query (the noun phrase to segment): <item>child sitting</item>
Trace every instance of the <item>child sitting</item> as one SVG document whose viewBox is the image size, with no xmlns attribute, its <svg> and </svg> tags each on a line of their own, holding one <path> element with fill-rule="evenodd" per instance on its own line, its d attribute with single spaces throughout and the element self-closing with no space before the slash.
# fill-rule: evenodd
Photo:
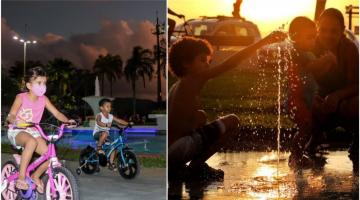
<svg viewBox="0 0 360 200">
<path fill-rule="evenodd" d="M 293 42 L 294 48 L 292 55 L 293 62 L 289 67 L 288 71 L 289 85 L 289 98 L 290 106 L 294 114 L 294 119 L 299 129 L 298 133 L 294 136 L 293 143 L 290 149 L 292 154 L 289 159 L 289 166 L 294 168 L 311 164 L 304 153 L 306 143 L 310 140 L 312 129 L 312 108 L 313 102 L 317 95 L 318 85 L 314 77 L 327 71 L 336 60 L 335 56 L 332 53 L 328 52 L 317 59 L 312 52 L 315 46 L 316 33 L 316 23 L 305 17 L 297 17 L 290 22 L 289 33 L 290 38 Z"/>
<path fill-rule="evenodd" d="M 171 73 L 179 79 L 170 89 L 168 102 L 169 108 L 168 114 L 169 132 L 168 143 L 169 175 L 169 179 L 176 178 L 172 176 L 182 176 L 179 173 L 186 163 L 190 161 L 189 172 L 202 178 L 222 179 L 224 174 L 221 170 L 215 170 L 210 167 L 204 162 L 214 154 L 228 142 L 238 137 L 239 119 L 234 113 L 220 118 L 212 122 L 207 123 L 206 113 L 201 108 L 199 100 L 199 96 L 202 89 L 208 80 L 216 77 L 231 69 L 235 68 L 240 62 L 249 57 L 258 49 L 263 46 L 271 43 L 283 40 L 286 36 L 283 32 L 275 32 L 262 40 L 250 46 L 235 54 L 218 66 L 210 67 L 210 62 L 212 54 L 212 48 L 206 40 L 189 37 L 185 37 L 174 43 L 170 50 L 169 57 L 169 62 Z"/>
<path fill-rule="evenodd" d="M 129 123 L 112 115 L 110 113 L 112 109 L 112 105 L 111 100 L 104 98 L 99 101 L 99 107 L 101 112 L 96 115 L 96 121 L 93 133 L 93 136 L 96 141 L 98 141 L 97 146 L 97 152 L 100 154 L 105 154 L 105 153 L 102 148 L 102 146 L 108 137 L 109 135 L 109 131 L 112 125 L 113 120 L 114 121 L 119 124 L 126 126 L 129 124 Z M 110 158 L 109 169 L 114 170 L 116 170 L 116 167 L 114 163 L 115 152 L 114 150 L 110 156 Z"/>
<path fill-rule="evenodd" d="M 36 128 L 30 127 L 23 129 L 16 128 L 17 126 L 28 122 L 39 123 L 42 117 L 45 108 L 52 113 L 56 119 L 62 122 L 75 122 L 74 120 L 70 120 L 63 114 L 56 109 L 56 108 L 45 95 L 46 89 L 46 84 L 48 79 L 45 71 L 40 67 L 35 67 L 28 70 L 24 79 L 25 81 L 26 91 L 17 95 L 8 115 L 7 120 L 9 124 L 8 137 L 12 145 L 19 149 L 23 148 L 19 170 L 19 176 L 16 182 L 16 188 L 23 190 L 27 190 L 29 186 L 25 179 L 26 170 L 34 151 L 40 155 L 44 154 L 49 150 L 45 140 L 41 136 L 40 132 Z M 44 192 L 44 186 L 39 177 L 45 172 L 49 165 L 49 160 L 40 165 L 31 176 L 31 178 L 37 186 L 37 190 L 40 194 Z"/>
</svg>

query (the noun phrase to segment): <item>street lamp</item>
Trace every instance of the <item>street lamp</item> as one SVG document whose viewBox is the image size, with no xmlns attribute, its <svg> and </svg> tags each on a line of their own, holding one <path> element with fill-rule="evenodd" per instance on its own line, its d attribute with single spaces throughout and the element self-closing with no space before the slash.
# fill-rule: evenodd
<svg viewBox="0 0 360 200">
<path fill-rule="evenodd" d="M 24 47 L 24 64 L 23 73 L 23 77 L 25 77 L 26 69 L 26 49 L 27 45 L 31 44 L 35 44 L 38 42 L 35 40 L 31 41 L 29 40 L 23 39 L 16 36 L 14 36 L 13 39 L 22 43 L 23 43 Z"/>
</svg>

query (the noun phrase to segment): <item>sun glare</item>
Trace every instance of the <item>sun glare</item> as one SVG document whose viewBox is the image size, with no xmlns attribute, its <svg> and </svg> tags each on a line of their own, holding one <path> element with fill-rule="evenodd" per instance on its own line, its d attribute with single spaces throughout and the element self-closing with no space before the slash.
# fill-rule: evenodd
<svg viewBox="0 0 360 200">
<path fill-rule="evenodd" d="M 243 0 L 241 7 L 241 14 L 242 16 L 258 25 L 262 35 L 266 34 L 278 28 L 284 24 L 288 24 L 291 20 L 297 16 L 305 16 L 313 19 L 315 14 L 316 0 Z M 233 4 L 237 0 L 171 0 L 168 7 L 177 12 L 185 15 L 187 19 L 196 18 L 200 16 L 211 16 L 224 15 L 231 16 L 233 9 Z M 357 0 L 327 0 L 326 8 L 333 7 L 345 12 L 345 6 L 352 4 L 353 5 L 359 5 Z M 177 23 L 181 23 L 183 21 L 173 16 L 169 16 L 177 21 Z M 348 21 L 346 17 L 344 21 Z M 357 23 L 358 21 L 353 22 Z"/>
<path fill-rule="evenodd" d="M 273 0 L 269 1 L 265 0 L 254 0 L 250 1 L 248 0 L 244 0 L 242 5 L 241 12 L 243 16 L 250 19 L 254 21 L 260 21 L 264 22 L 269 21 L 282 21 L 286 22 L 293 17 L 300 15 L 306 15 L 313 14 L 315 7 L 315 1 L 313 0 L 292 1 L 286 0 Z"/>
</svg>

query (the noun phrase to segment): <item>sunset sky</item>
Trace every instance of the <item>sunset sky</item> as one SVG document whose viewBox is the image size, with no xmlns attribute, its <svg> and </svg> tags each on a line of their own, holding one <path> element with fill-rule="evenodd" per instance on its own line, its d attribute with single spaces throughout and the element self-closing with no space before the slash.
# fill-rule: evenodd
<svg viewBox="0 0 360 200">
<path fill-rule="evenodd" d="M 316 0 L 244 0 L 241 9 L 241 15 L 247 19 L 257 24 L 262 36 L 281 26 L 283 24 L 288 24 L 295 16 L 306 16 L 312 19 L 314 18 Z M 201 16 L 207 16 L 226 15 L 230 16 L 233 9 L 233 3 L 237 0 L 170 0 L 168 3 L 169 8 L 178 13 L 184 14 L 187 19 L 195 18 Z M 345 6 L 350 4 L 358 6 L 359 5 L 358 0 L 327 0 L 326 8 L 333 7 L 345 12 Z M 182 21 L 173 16 L 169 17 L 176 20 L 178 24 Z M 358 22 L 358 18 L 355 19 L 354 24 Z M 347 15 L 344 15 L 347 23 Z"/>
<path fill-rule="evenodd" d="M 28 46 L 27 51 L 27 60 L 39 60 L 45 63 L 49 60 L 59 57 L 69 60 L 78 68 L 92 70 L 95 59 L 100 55 L 106 55 L 107 53 L 120 55 L 125 64 L 131 54 L 133 47 L 139 45 L 145 48 L 153 49 L 153 47 L 156 43 L 156 38 L 151 32 L 155 30 L 156 14 L 157 10 L 160 23 L 166 22 L 166 0 L 141 0 L 133 1 L 129 0 L 115 1 L 102 0 L 94 1 L 35 1 L 31 0 L 23 1 L 12 1 L 6 0 L 1 2 L 1 40 L 2 52 L 1 62 L 3 72 L 9 69 L 15 61 L 23 61 L 23 45 L 13 40 L 13 36 L 25 37 L 32 40 L 37 40 L 37 44 Z M 146 89 L 139 83 L 137 89 L 139 98 L 156 99 L 156 88 L 157 84 L 156 79 L 147 83 Z M 121 97 L 126 97 L 131 96 L 131 88 L 128 82 L 124 78 L 114 83 L 114 96 Z M 105 94 L 109 93 L 109 87 L 105 87 Z M 165 83 L 163 80 L 162 91 L 165 91 Z M 28 25 L 25 35 L 25 24 Z"/>
</svg>

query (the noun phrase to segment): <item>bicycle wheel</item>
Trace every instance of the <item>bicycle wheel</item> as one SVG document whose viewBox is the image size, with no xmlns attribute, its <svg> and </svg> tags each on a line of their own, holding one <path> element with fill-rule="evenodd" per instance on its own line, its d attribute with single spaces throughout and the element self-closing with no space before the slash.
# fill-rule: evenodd
<svg viewBox="0 0 360 200">
<path fill-rule="evenodd" d="M 11 181 L 13 182 L 8 183 L 6 188 L 2 191 L 1 195 L 1 199 L 8 200 L 18 200 L 23 199 L 23 195 L 26 195 L 28 200 L 33 200 L 38 199 L 38 193 L 34 190 L 30 191 L 30 193 L 27 192 L 29 191 L 23 191 L 16 189 L 15 185 L 15 181 Z M 12 174 L 17 172 L 18 170 L 18 166 L 15 162 L 11 161 L 7 161 L 3 166 L 1 169 L 1 183 L 5 183 L 3 181 Z"/>
<path fill-rule="evenodd" d="M 88 161 L 93 161 L 97 159 L 97 155 L 95 151 L 96 150 L 92 148 L 91 150 L 87 148 L 80 153 L 79 162 L 79 166 L 83 166 L 81 168 L 84 173 L 88 174 L 92 174 L 97 170 L 99 162 L 90 162 Z M 88 162 L 85 164 L 86 160 Z"/>
<path fill-rule="evenodd" d="M 51 195 L 49 176 L 46 174 L 43 176 L 42 181 L 44 182 L 45 188 L 44 194 L 40 195 L 39 194 L 39 199 L 46 200 L 61 200 L 65 199 L 74 200 L 79 200 L 79 190 L 77 182 L 74 176 L 67 168 L 63 167 L 56 167 L 58 168 L 54 168 L 53 172 L 54 180 L 54 184 L 56 192 L 56 198 L 52 198 Z"/>
<path fill-rule="evenodd" d="M 11 181 L 13 182 L 8 183 L 7 187 L 2 191 L 1 195 L 2 199 L 7 200 L 14 200 L 21 199 L 20 195 L 19 195 L 17 190 L 15 186 L 15 181 Z M 8 161 L 2 166 L 1 173 L 1 182 L 2 184 L 4 180 L 12 174 L 17 172 L 18 171 L 18 167 L 16 163 L 12 161 Z"/>
<path fill-rule="evenodd" d="M 124 158 L 125 160 L 125 164 L 123 161 L 119 152 L 118 157 L 118 170 L 121 176 L 126 179 L 132 179 L 136 177 L 139 174 L 140 170 L 140 165 L 137 158 L 135 153 L 132 151 L 128 150 L 124 150 L 123 153 Z"/>
</svg>

